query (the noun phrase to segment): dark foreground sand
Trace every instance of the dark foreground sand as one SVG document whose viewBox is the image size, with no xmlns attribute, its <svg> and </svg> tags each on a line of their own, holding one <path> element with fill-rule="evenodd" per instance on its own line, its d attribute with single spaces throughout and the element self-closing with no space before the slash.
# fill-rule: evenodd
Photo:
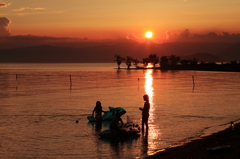
<svg viewBox="0 0 240 159">
<path fill-rule="evenodd" d="M 181 146 L 169 148 L 164 151 L 156 153 L 157 154 L 147 157 L 147 159 L 240 159 L 240 124 L 236 124 L 233 129 L 230 127 L 227 129 L 202 138 L 194 140 Z"/>
</svg>

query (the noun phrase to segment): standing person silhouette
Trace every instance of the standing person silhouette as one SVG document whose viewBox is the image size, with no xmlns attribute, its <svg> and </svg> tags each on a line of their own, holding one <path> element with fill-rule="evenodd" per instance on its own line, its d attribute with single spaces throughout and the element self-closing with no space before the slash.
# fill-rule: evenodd
<svg viewBox="0 0 240 159">
<path fill-rule="evenodd" d="M 95 113 L 95 118 L 96 118 L 98 122 L 102 121 L 102 112 L 104 112 L 102 109 L 101 103 L 102 102 L 98 101 L 97 100 L 96 105 L 92 112 L 92 116 L 94 116 L 94 111 Z"/>
<path fill-rule="evenodd" d="M 149 97 L 146 93 L 143 97 L 143 99 L 145 102 L 143 108 L 140 108 L 138 109 L 142 111 L 142 132 L 144 132 L 144 123 L 146 126 L 147 132 L 148 130 L 148 124 L 149 112 L 150 108 Z"/>
</svg>

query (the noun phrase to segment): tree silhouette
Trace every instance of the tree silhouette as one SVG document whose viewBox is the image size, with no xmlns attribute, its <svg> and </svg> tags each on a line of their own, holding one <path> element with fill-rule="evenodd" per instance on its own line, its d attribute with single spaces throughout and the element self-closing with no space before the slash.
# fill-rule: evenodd
<svg viewBox="0 0 240 159">
<path fill-rule="evenodd" d="M 128 69 L 130 69 L 132 62 L 133 62 L 133 58 L 129 56 L 128 55 L 125 59 L 125 63 L 126 63 Z"/>
<path fill-rule="evenodd" d="M 142 62 L 144 67 L 147 67 L 148 65 L 149 62 L 150 64 L 150 59 L 148 58 L 143 58 L 143 61 Z"/>
<path fill-rule="evenodd" d="M 137 68 L 138 68 L 139 60 L 137 59 L 132 59 L 133 65 Z"/>
<path fill-rule="evenodd" d="M 231 63 L 229 64 L 233 65 L 237 65 L 237 61 L 235 60 L 229 62 Z"/>
<path fill-rule="evenodd" d="M 180 61 L 180 57 L 178 56 L 172 55 L 170 56 L 169 57 L 169 65 L 173 66 L 178 65 L 176 64 Z"/>
<path fill-rule="evenodd" d="M 150 61 L 153 65 L 155 69 L 156 65 L 157 64 L 159 63 L 159 56 L 158 58 L 157 54 L 150 54 L 149 57 L 149 63 Z"/>
<path fill-rule="evenodd" d="M 189 64 L 189 60 L 183 59 L 184 60 L 180 60 L 181 65 L 188 65 Z"/>
<path fill-rule="evenodd" d="M 117 62 L 118 68 L 119 70 L 120 68 L 121 63 L 126 59 L 120 55 L 116 55 L 114 56 L 116 59 L 117 60 L 113 60 Z"/>
<path fill-rule="evenodd" d="M 169 60 L 167 56 L 162 56 L 160 59 L 160 65 L 161 67 L 165 67 L 169 66 Z"/>
<path fill-rule="evenodd" d="M 194 58 L 190 60 L 189 61 L 190 65 L 197 65 L 198 63 L 198 59 Z"/>
</svg>

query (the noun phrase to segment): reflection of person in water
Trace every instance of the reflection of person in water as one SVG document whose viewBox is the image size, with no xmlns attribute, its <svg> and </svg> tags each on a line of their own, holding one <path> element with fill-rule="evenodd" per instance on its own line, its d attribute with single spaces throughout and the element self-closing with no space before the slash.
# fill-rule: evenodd
<svg viewBox="0 0 240 159">
<path fill-rule="evenodd" d="M 120 131 L 120 127 L 119 129 L 120 126 L 118 125 L 120 121 L 121 122 L 121 126 L 124 124 L 121 118 L 121 116 L 119 112 L 116 112 L 115 118 L 114 118 L 110 124 L 110 128 L 111 130 Z"/>
<path fill-rule="evenodd" d="M 92 110 L 92 115 L 94 118 L 94 112 L 95 114 L 95 118 L 98 120 L 96 121 L 101 121 L 102 119 L 102 112 L 104 112 L 102 109 L 101 103 L 102 102 L 98 101 L 97 100 L 96 105 L 93 111 Z"/>
<path fill-rule="evenodd" d="M 144 125 L 146 125 L 146 129 L 148 130 L 148 125 L 149 111 L 150 108 L 149 97 L 146 93 L 143 97 L 143 99 L 145 102 L 143 108 L 139 108 L 142 112 L 142 132 L 144 132 Z"/>
<path fill-rule="evenodd" d="M 96 122 L 95 128 L 96 132 L 100 132 L 100 131 L 102 127 L 102 122 L 100 121 L 101 122 Z"/>
<path fill-rule="evenodd" d="M 148 149 L 149 151 L 148 144 L 148 129 L 146 129 L 145 135 L 142 135 L 142 154 L 144 155 L 148 154 Z"/>
</svg>

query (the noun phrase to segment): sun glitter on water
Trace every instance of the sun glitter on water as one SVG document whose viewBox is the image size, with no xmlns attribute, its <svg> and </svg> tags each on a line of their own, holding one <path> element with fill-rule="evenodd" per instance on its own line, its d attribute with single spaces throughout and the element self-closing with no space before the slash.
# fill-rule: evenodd
<svg viewBox="0 0 240 159">
<path fill-rule="evenodd" d="M 145 34 L 145 35 L 147 38 L 151 38 L 153 34 L 152 33 L 151 31 L 147 31 Z"/>
</svg>

